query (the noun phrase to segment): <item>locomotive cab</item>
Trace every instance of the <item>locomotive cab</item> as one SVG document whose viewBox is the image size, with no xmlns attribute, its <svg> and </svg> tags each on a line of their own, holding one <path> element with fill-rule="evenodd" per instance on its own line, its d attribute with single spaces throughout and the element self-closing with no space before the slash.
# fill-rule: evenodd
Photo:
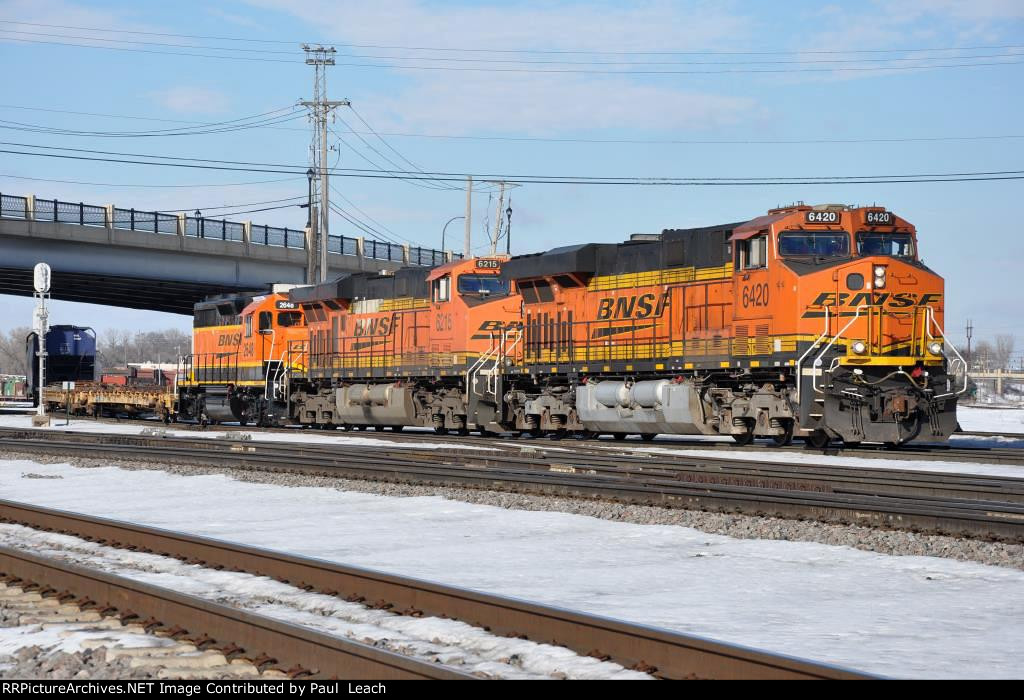
<svg viewBox="0 0 1024 700">
<path fill-rule="evenodd" d="M 955 408 L 957 397 L 966 387 L 964 360 L 944 336 L 944 281 L 918 259 L 915 228 L 891 212 L 875 208 L 829 207 L 800 210 L 803 220 L 778 233 L 780 258 L 785 266 L 796 272 L 799 358 L 797 362 L 796 391 L 803 434 L 814 444 L 823 444 L 833 437 L 850 444 L 868 441 L 897 445 L 917 440 L 946 440 L 956 427 Z"/>
</svg>

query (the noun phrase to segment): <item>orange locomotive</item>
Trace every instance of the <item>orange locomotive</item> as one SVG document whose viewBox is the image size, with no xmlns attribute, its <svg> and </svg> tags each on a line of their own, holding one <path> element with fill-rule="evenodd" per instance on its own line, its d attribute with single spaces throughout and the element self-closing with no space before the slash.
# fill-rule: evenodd
<svg viewBox="0 0 1024 700">
<path fill-rule="evenodd" d="M 796 433 L 819 447 L 834 439 L 902 444 L 915 439 L 946 439 L 956 427 L 955 406 L 966 380 L 952 377 L 962 358 L 943 338 L 944 281 L 918 259 L 915 227 L 885 209 L 795 205 L 746 222 L 699 229 L 673 230 L 625 243 L 576 246 L 511 260 L 504 273 L 516 281 L 524 302 L 524 355 L 507 382 L 509 413 L 518 427 L 544 431 L 565 429 L 651 437 L 657 433 L 730 435 L 743 445 L 760 436 L 786 445 Z"/>
<path fill-rule="evenodd" d="M 288 300 L 286 292 L 290 285 L 277 285 L 271 293 L 230 295 L 212 298 L 195 305 L 192 354 L 186 357 L 178 375 L 177 416 L 187 419 L 194 419 L 204 424 L 212 422 L 237 422 L 265 425 L 280 420 L 279 412 L 285 407 L 288 374 L 298 368 L 289 363 L 288 350 L 306 338 L 305 319 L 296 304 Z"/>
<path fill-rule="evenodd" d="M 401 428 L 408 425 L 434 427 L 437 431 L 500 430 L 502 409 L 499 368 L 512 359 L 520 326 L 521 300 L 510 292 L 509 282 L 501 276 L 503 256 L 456 261 L 434 268 L 403 268 L 391 274 L 356 273 L 329 283 L 291 290 L 289 298 L 300 306 L 308 324 L 308 353 L 294 352 L 307 370 L 290 385 L 291 410 L 294 421 L 325 426 Z"/>
</svg>

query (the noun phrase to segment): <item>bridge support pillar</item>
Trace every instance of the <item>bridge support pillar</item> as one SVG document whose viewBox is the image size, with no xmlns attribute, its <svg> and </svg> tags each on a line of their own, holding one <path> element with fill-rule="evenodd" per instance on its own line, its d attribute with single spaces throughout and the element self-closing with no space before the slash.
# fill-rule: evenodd
<svg viewBox="0 0 1024 700">
<path fill-rule="evenodd" d="M 361 270 L 365 269 L 365 237 L 356 237 L 356 254 L 358 262 L 358 269 Z"/>
<path fill-rule="evenodd" d="M 996 393 L 1002 397 L 1003 391 L 1003 373 L 1001 369 L 997 369 L 995 373 L 996 375 Z"/>
<path fill-rule="evenodd" d="M 402 260 L 404 265 L 409 265 L 410 261 L 410 244 L 406 243 L 402 245 Z"/>
<path fill-rule="evenodd" d="M 26 196 L 26 219 L 30 221 L 35 220 L 35 195 L 30 194 Z"/>
</svg>

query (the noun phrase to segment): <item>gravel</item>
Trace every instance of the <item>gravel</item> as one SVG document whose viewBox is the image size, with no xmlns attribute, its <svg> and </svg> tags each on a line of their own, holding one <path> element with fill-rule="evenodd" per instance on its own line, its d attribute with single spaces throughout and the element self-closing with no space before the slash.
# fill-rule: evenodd
<svg viewBox="0 0 1024 700">
<path fill-rule="evenodd" d="M 159 470 L 181 475 L 223 474 L 240 481 L 290 487 L 321 487 L 396 497 L 436 496 L 471 503 L 524 511 L 555 511 L 635 524 L 676 525 L 735 538 L 802 541 L 849 547 L 889 555 L 941 557 L 1024 570 L 1024 545 L 890 530 L 858 525 L 845 525 L 798 520 L 626 504 L 592 499 L 570 498 L 467 488 L 406 484 L 207 466 L 138 460 L 118 460 L 32 454 L 8 454 L 5 458 L 32 460 L 41 463 L 66 463 L 83 469 L 114 466 L 129 470 Z"/>
</svg>

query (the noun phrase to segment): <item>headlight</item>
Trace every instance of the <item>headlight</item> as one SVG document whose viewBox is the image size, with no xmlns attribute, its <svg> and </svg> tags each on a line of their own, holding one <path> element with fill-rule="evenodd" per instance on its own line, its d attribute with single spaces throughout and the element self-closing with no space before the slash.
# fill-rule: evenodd
<svg viewBox="0 0 1024 700">
<path fill-rule="evenodd" d="M 931 354 L 936 355 L 941 355 L 943 350 L 943 344 L 938 341 L 934 341 L 928 344 L 928 350 Z"/>
<path fill-rule="evenodd" d="M 852 351 L 856 354 L 861 355 L 865 354 L 867 349 L 866 344 L 862 341 L 855 341 L 851 347 Z"/>
<path fill-rule="evenodd" d="M 886 270 L 885 266 L 879 266 L 874 266 L 874 288 L 879 289 L 885 287 L 886 281 Z"/>
</svg>

